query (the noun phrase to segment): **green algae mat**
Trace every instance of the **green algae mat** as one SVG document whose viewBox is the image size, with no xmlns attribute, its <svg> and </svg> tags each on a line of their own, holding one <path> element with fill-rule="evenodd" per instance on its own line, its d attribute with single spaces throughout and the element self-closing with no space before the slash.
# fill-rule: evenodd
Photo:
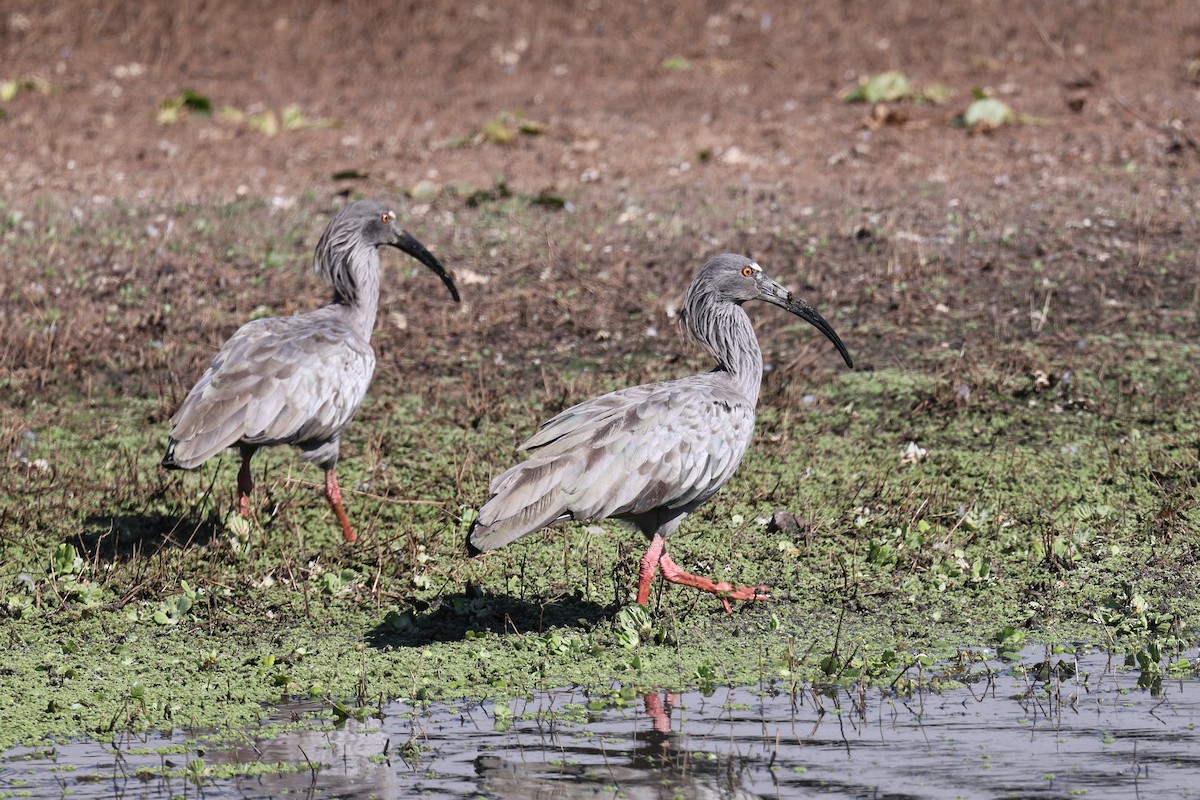
<svg viewBox="0 0 1200 800">
<path fill-rule="evenodd" d="M 1195 323 L 1191 269 L 1174 233 L 1094 262 L 1068 257 L 1076 227 L 1041 246 L 1061 260 L 1030 259 L 1004 227 L 930 252 L 884 292 L 853 278 L 881 260 L 876 238 L 804 235 L 779 207 L 758 217 L 763 267 L 816 305 L 847 342 L 858 368 L 848 372 L 807 325 L 753 310 L 768 365 L 755 440 L 737 475 L 672 536 L 671 553 L 683 568 L 719 579 L 773 587 L 770 602 L 737 603 L 729 616 L 711 595 L 658 583 L 645 610 L 632 604 L 643 537 L 616 524 L 562 524 L 480 558 L 467 557 L 464 536 L 492 477 L 514 461 L 514 447 L 561 407 L 617 387 L 705 370 L 712 366 L 670 328 L 694 264 L 621 271 L 617 251 L 586 247 L 613 220 L 599 207 L 565 216 L 515 199 L 477 207 L 453 200 L 414 229 L 460 278 L 464 307 L 449 310 L 429 277 L 388 258 L 376 347 L 380 365 L 366 403 L 343 439 L 339 476 L 360 542 L 346 546 L 321 494 L 321 474 L 284 447 L 257 456 L 251 517 L 233 516 L 237 465 L 234 453 L 183 474 L 160 469 L 168 418 L 224 337 L 250 316 L 290 313 L 324 302 L 324 289 L 301 270 L 328 211 L 312 200 L 276 217 L 259 201 L 171 211 L 188 233 L 160 243 L 142 233 L 158 212 L 127 207 L 74 226 L 51 205 L 6 216 L 0 246 L 14 279 L 5 298 L 0 449 L 7 461 L 0 508 L 0 747 L 131 731 L 240 730 L 283 701 L 315 702 L 334 716 L 366 718 L 390 701 L 521 698 L 537 690 L 574 685 L 592 693 L 820 683 L 901 688 L 928 678 L 927 667 L 979 651 L 1004 656 L 1030 644 L 1115 649 L 1152 678 L 1191 674 L 1200 613 L 1196 583 L 1199 350 L 1187 334 Z M 623 241 L 657 232 L 683 253 L 694 249 L 663 207 Z M 975 281 L 955 266 L 978 250 L 990 279 Z M 1157 288 L 1139 292 L 1138 260 L 1154 260 Z M 534 254 L 537 241 L 574 248 L 558 259 Z M 530 258 L 518 266 L 486 255 L 503 246 Z M 1110 304 L 1087 294 L 1124 286 L 1124 299 Z M 695 225 L 717 224 L 721 209 L 698 209 Z M 812 230 L 836 232 L 839 220 L 819 218 Z M 1126 214 L 1104 232 L 1138 225 Z"/>
<path fill-rule="evenodd" d="M 229 516 L 236 463 L 232 457 L 184 476 L 162 473 L 141 424 L 152 412 L 150 401 L 109 408 L 62 404 L 19 435 L 24 460 L 4 501 L 0 744 L 173 727 L 227 728 L 248 724 L 269 704 L 300 696 L 322 701 L 341 714 L 364 714 L 393 698 L 507 697 L 556 686 L 672 688 L 813 680 L 889 684 L 966 647 L 1014 650 L 1029 642 L 1114 644 L 1168 669 L 1191 671 L 1174 654 L 1194 643 L 1198 618 L 1194 568 L 1197 429 L 1183 396 L 1194 391 L 1195 347 L 1133 338 L 1094 343 L 1108 355 L 1133 347 L 1144 358 L 1143 371 L 1090 372 L 1085 363 L 1044 375 L 970 370 L 952 377 L 893 368 L 831 377 L 793 409 L 763 408 L 755 445 L 735 479 L 672 539 L 677 560 L 700 571 L 775 587 L 771 602 L 739 604 L 728 617 L 712 596 L 660 585 L 648 610 L 631 604 L 641 535 L 615 525 L 562 525 L 483 558 L 467 559 L 462 538 L 494 462 L 510 456 L 512 432 L 534 416 L 522 406 L 468 430 L 455 422 L 453 389 L 369 404 L 347 440 L 360 455 L 344 464 L 352 512 L 365 532 L 359 545 L 344 545 L 319 494 L 319 475 L 282 450 L 262 458 L 260 491 L 250 520 Z M 575 384 L 599 389 L 603 379 L 584 377 Z"/>
</svg>

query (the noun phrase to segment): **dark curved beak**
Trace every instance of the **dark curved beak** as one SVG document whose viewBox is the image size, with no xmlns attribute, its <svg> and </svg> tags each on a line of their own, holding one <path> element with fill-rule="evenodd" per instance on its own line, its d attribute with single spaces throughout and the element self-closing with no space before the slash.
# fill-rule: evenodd
<svg viewBox="0 0 1200 800">
<path fill-rule="evenodd" d="M 391 244 L 419 261 L 435 273 L 447 287 L 455 302 L 460 302 L 460 296 L 451 276 L 434 256 L 417 240 L 405 231 L 397 229 L 395 240 Z"/>
<path fill-rule="evenodd" d="M 853 363 L 850 354 L 838 335 L 827 321 L 812 307 L 795 297 L 783 286 L 764 276 L 761 297 L 764 300 L 778 306 L 803 319 L 815 327 L 835 345 L 848 367 L 853 368 Z"/>
</svg>

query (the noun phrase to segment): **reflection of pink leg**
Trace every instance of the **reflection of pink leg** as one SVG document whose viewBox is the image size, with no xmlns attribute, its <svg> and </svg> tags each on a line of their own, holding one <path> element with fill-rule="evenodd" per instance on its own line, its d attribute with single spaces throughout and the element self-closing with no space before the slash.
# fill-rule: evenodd
<svg viewBox="0 0 1200 800">
<path fill-rule="evenodd" d="M 707 578 L 687 573 L 675 564 L 664 551 L 659 560 L 659 566 L 664 578 L 670 582 L 691 587 L 718 595 L 727 613 L 731 613 L 730 599 L 748 601 L 769 599 L 769 587 L 763 586 L 735 586 L 727 582 L 715 582 Z"/>
<path fill-rule="evenodd" d="M 663 699 L 656 693 L 651 693 L 644 696 L 644 706 L 647 714 L 652 720 L 654 731 L 663 734 L 667 734 L 671 732 L 670 713 L 670 695 L 667 696 L 668 704 L 664 707 Z"/>
<path fill-rule="evenodd" d="M 241 467 L 238 474 L 239 506 L 239 511 L 241 516 L 245 517 L 249 515 L 249 497 L 253 490 L 254 484 L 252 477 L 250 466 L 250 454 L 243 454 Z"/>
<path fill-rule="evenodd" d="M 326 474 L 325 489 L 326 496 L 332 507 L 341 525 L 345 541 L 352 543 L 357 541 L 357 537 L 352 530 L 347 516 L 341 502 L 341 492 L 337 482 L 334 470 L 330 469 Z"/>
</svg>

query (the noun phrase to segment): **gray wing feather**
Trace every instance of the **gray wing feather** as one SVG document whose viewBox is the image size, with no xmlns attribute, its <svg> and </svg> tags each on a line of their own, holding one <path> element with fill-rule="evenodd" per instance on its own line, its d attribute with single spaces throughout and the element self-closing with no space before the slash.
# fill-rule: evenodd
<svg viewBox="0 0 1200 800">
<path fill-rule="evenodd" d="M 532 451 L 528 460 L 502 473 L 491 484 L 492 497 L 481 509 L 469 541 L 479 550 L 494 549 L 564 517 L 586 520 L 608 517 L 629 518 L 660 508 L 693 507 L 711 496 L 735 471 L 751 440 L 755 408 L 739 393 L 711 374 L 621 390 L 569 408 L 543 425 L 521 448 Z"/>
<path fill-rule="evenodd" d="M 564 448 L 573 447 L 595 434 L 603 422 L 623 417 L 632 405 L 637 404 L 669 384 L 669 382 L 635 386 L 610 393 L 576 405 L 565 410 L 543 424 L 535 434 L 519 446 L 518 450 L 536 450 L 566 436 L 566 441 L 561 443 Z"/>
<path fill-rule="evenodd" d="M 299 315 L 291 317 L 258 320 L 241 327 L 224 345 L 171 420 L 169 455 L 179 467 L 194 468 L 225 448 L 240 443 L 259 445 L 327 441 L 337 437 L 362 403 L 376 363 L 370 346 L 356 331 L 329 318 Z"/>
</svg>

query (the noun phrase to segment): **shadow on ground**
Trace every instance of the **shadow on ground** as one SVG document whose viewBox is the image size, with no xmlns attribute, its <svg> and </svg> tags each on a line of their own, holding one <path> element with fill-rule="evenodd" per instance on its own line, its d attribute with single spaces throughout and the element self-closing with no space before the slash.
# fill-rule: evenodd
<svg viewBox="0 0 1200 800">
<path fill-rule="evenodd" d="M 93 514 L 86 519 L 84 530 L 68 539 L 68 543 L 75 545 L 86 559 L 105 561 L 132 561 L 165 548 L 187 549 L 193 546 L 205 546 L 221 533 L 222 527 L 221 515 L 214 510 L 202 517 L 183 516 L 131 511 Z"/>
<path fill-rule="evenodd" d="M 367 633 L 368 645 L 378 648 L 417 647 L 436 642 L 460 641 L 471 632 L 512 633 L 516 634 L 539 633 L 551 628 L 569 627 L 590 628 L 614 614 L 612 607 L 568 596 L 557 596 L 539 600 L 529 600 L 506 595 L 487 594 L 469 585 L 465 591 L 443 596 L 424 607 L 404 612 L 389 612 L 382 623 Z"/>
</svg>

